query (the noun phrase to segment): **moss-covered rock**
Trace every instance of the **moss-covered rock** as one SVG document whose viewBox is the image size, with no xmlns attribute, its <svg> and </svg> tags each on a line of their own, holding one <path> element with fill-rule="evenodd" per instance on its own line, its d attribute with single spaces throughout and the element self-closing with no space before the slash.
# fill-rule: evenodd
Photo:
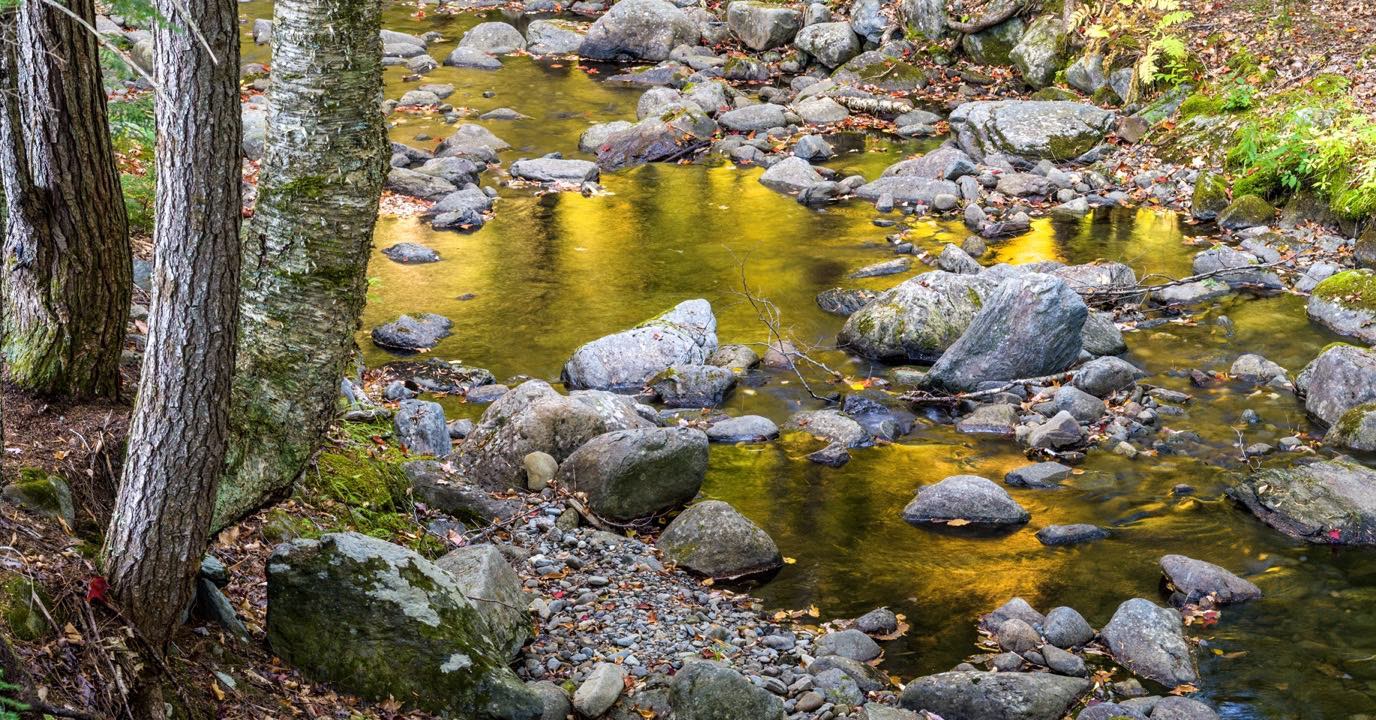
<svg viewBox="0 0 1376 720">
<path fill-rule="evenodd" d="M 327 534 L 319 540 L 299 540 L 277 547 L 268 563 L 268 640 L 273 652 L 312 676 L 369 698 L 392 698 L 428 711 L 489 720 L 533 720 L 542 714 L 542 702 L 505 665 L 506 652 L 493 641 L 491 629 L 450 574 L 405 548 L 357 533 Z"/>
<path fill-rule="evenodd" d="M 732 579 L 774 571 L 783 565 L 782 557 L 777 546 L 765 531 L 725 502 L 710 500 L 691 506 L 671 522 L 660 537 L 659 546 L 668 559 L 693 572 L 717 579 Z"/>
<path fill-rule="evenodd" d="M 1338 273 L 1319 283 L 1312 292 L 1307 308 L 1310 319 L 1341 335 L 1357 338 L 1369 344 L 1376 344 L 1376 271 L 1368 269 L 1356 269 Z"/>
<path fill-rule="evenodd" d="M 13 637 L 22 641 L 36 641 L 46 638 L 55 630 L 48 620 L 48 614 L 57 612 L 53 602 L 45 590 L 25 576 L 15 574 L 0 580 L 0 616 Z"/>
<path fill-rule="evenodd" d="M 75 512 L 69 487 L 65 481 L 60 477 L 37 468 L 25 468 L 20 470 L 18 479 L 4 488 L 0 495 L 6 501 L 17 505 L 32 513 L 43 516 L 59 518 L 70 527 L 75 526 Z"/>
<path fill-rule="evenodd" d="M 1376 268 L 1376 223 L 1370 223 L 1357 239 L 1353 253 L 1354 260 L 1361 266 L 1365 268 Z"/>
<path fill-rule="evenodd" d="M 1376 451 L 1376 403 L 1367 403 L 1349 409 L 1336 424 L 1331 427 L 1325 438 L 1326 443 L 1339 447 L 1368 452 Z"/>
<path fill-rule="evenodd" d="M 1008 65 L 1012 64 L 1011 53 L 1021 40 L 1026 30 L 1026 26 L 1020 18 L 1014 18 L 981 32 L 963 36 L 962 47 L 975 63 L 983 65 Z"/>
<path fill-rule="evenodd" d="M 1275 208 L 1259 195 L 1251 194 L 1239 194 L 1234 201 L 1217 214 L 1218 225 L 1222 228 L 1230 230 L 1237 230 L 1253 227 L 1267 225 L 1272 221 L 1275 215 Z"/>
<path fill-rule="evenodd" d="M 965 330 L 998 283 L 982 275 L 965 275 L 936 271 L 917 276 L 881 294 L 849 317 L 838 335 L 838 344 L 864 357 L 881 361 L 933 363 Z"/>
<path fill-rule="evenodd" d="M 868 51 L 855 56 L 836 70 L 832 77 L 837 83 L 871 86 L 894 92 L 909 92 L 927 87 L 928 82 L 927 73 L 919 67 L 900 58 L 891 57 L 879 51 Z"/>
<path fill-rule="evenodd" d="M 1025 82 L 1034 87 L 1042 88 L 1051 84 L 1065 63 L 1068 33 L 1059 16 L 1054 14 L 1040 16 L 1031 23 L 1017 44 L 1009 53 L 1009 58 L 1022 75 Z"/>
<path fill-rule="evenodd" d="M 1229 205 L 1228 186 L 1226 180 L 1220 175 L 1209 172 L 1201 172 L 1196 181 L 1192 198 L 1191 211 L 1193 217 L 1200 220 L 1215 220 Z"/>
</svg>

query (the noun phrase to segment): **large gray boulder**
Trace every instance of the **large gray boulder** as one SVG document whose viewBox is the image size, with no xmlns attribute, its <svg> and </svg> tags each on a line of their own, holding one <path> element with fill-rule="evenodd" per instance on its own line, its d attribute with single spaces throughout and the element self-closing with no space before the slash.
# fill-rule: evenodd
<svg viewBox="0 0 1376 720">
<path fill-rule="evenodd" d="M 1018 43 L 1009 54 L 1010 59 L 1028 84 L 1036 88 L 1047 87 L 1053 83 L 1056 75 L 1064 63 L 1067 38 L 1066 28 L 1056 13 L 1040 16 L 1030 24 Z"/>
<path fill-rule="evenodd" d="M 1330 426 L 1338 424 L 1346 413 L 1359 406 L 1376 401 L 1376 353 L 1369 349 L 1343 344 L 1335 344 L 1330 346 L 1304 368 L 1296 379 L 1296 387 L 1304 394 L 1305 408 L 1310 415 Z"/>
<path fill-rule="evenodd" d="M 575 393 L 569 396 L 561 395 L 544 381 L 530 380 L 506 393 L 489 407 L 461 446 L 458 458 L 464 474 L 471 480 L 492 490 L 526 486 L 523 458 L 531 452 L 541 451 L 561 462 L 588 441 L 607 432 L 632 428 L 651 427 L 651 423 L 636 413 L 634 403 L 627 398 L 606 393 Z"/>
<path fill-rule="evenodd" d="M 705 477 L 708 458 L 708 438 L 702 431 L 689 428 L 639 428 L 611 432 L 596 437 L 571 454 L 560 466 L 556 477 L 561 486 L 572 491 L 586 493 L 589 507 L 595 514 L 614 521 L 631 521 L 668 510 L 692 500 L 697 494 Z"/>
<path fill-rule="evenodd" d="M 763 131 L 787 125 L 787 121 L 784 106 L 770 103 L 760 103 L 739 108 L 723 113 L 717 118 L 720 124 L 727 129 L 742 133 Z"/>
<path fill-rule="evenodd" d="M 970 102 L 959 106 L 949 116 L 950 125 L 962 149 L 975 159 L 981 160 L 988 154 L 1000 153 L 1031 159 L 1047 159 L 1057 163 L 1071 160 L 1085 153 L 1100 143 L 1113 125 L 1115 114 L 1089 104 L 1066 101 L 1037 101 L 1006 100 Z"/>
<path fill-rule="evenodd" d="M 597 154 L 597 164 L 604 170 L 614 170 L 645 163 L 670 160 L 683 156 L 687 148 L 706 143 L 718 129 L 717 123 L 699 108 L 685 105 L 659 116 L 648 117 L 634 125 L 618 126 L 619 121 L 589 128 L 580 139 L 580 147 Z"/>
<path fill-rule="evenodd" d="M 795 46 L 829 68 L 839 67 L 859 54 L 863 48 L 860 41 L 851 28 L 848 22 L 832 22 L 816 23 L 803 28 L 798 32 L 794 41 Z"/>
<path fill-rule="evenodd" d="M 792 41 L 803 25 L 802 13 L 795 9 L 770 3 L 747 0 L 736 0 L 727 6 L 727 23 L 729 28 L 745 46 L 758 51 L 768 50 L 782 46 Z"/>
<path fill-rule="evenodd" d="M 398 441 L 405 446 L 411 455 L 429 455 L 442 458 L 449 455 L 451 447 L 442 406 L 434 402 L 411 399 L 401 401 L 394 417 L 394 429 Z"/>
<path fill-rule="evenodd" d="M 1314 287 L 1307 306 L 1307 312 L 1310 319 L 1341 335 L 1355 338 L 1367 344 L 1376 343 L 1376 272 L 1368 269 L 1356 269 L 1337 273 L 1325 279 Z"/>
<path fill-rule="evenodd" d="M 506 652 L 493 641 L 490 627 L 450 574 L 406 548 L 356 533 L 328 534 L 318 540 L 300 539 L 277 547 L 267 563 L 267 639 L 273 653 L 311 677 L 332 683 L 336 688 L 378 700 L 391 697 L 426 711 L 487 719 L 534 720 L 542 714 L 542 701 L 506 667 Z"/>
<path fill-rule="evenodd" d="M 485 543 L 461 547 L 451 551 L 434 562 L 438 567 L 453 576 L 460 590 L 478 611 L 490 628 L 492 641 L 505 652 L 508 659 L 516 658 L 525 642 L 530 638 L 530 618 L 525 610 L 530 600 L 522 589 L 519 577 L 495 545 Z"/>
<path fill-rule="evenodd" d="M 838 344 L 866 358 L 885 361 L 933 363 L 964 333 L 998 285 L 997 281 L 979 274 L 955 274 L 942 271 L 933 271 L 914 277 L 881 294 L 850 315 L 838 336 Z"/>
<path fill-rule="evenodd" d="M 689 659 L 674 677 L 670 689 L 670 702 L 675 720 L 723 720 L 727 718 L 749 718 L 753 720 L 784 720 L 786 714 L 781 700 L 763 688 L 756 685 L 740 673 L 722 664 L 705 660 Z"/>
<path fill-rule="evenodd" d="M 948 30 L 944 0 L 901 0 L 898 7 L 900 17 L 906 28 L 919 34 L 928 40 L 941 40 L 947 35 Z"/>
<path fill-rule="evenodd" d="M 856 197 L 873 202 L 884 196 L 888 196 L 896 203 L 918 204 L 930 207 L 936 203 L 936 198 L 941 195 L 959 196 L 959 186 L 947 180 L 928 178 L 915 175 L 891 175 L 880 177 L 856 189 Z"/>
<path fill-rule="evenodd" d="M 716 319 L 707 300 L 697 299 L 683 302 L 672 309 L 634 328 L 597 339 L 578 348 L 563 368 L 562 376 L 568 387 L 623 391 L 638 391 L 656 376 L 676 365 L 701 365 L 717 348 Z"/>
<path fill-rule="evenodd" d="M 770 572 L 782 566 L 782 557 L 777 546 L 765 531 L 725 502 L 709 500 L 691 506 L 672 521 L 661 535 L 658 544 L 667 559 L 692 572 L 716 579 L 733 579 Z"/>
<path fill-rule="evenodd" d="M 432 348 L 441 340 L 449 335 L 452 328 L 452 321 L 441 315 L 430 313 L 421 313 L 414 315 L 402 315 L 395 320 L 375 328 L 370 333 L 373 343 L 385 349 L 406 352 L 412 352 Z"/>
<path fill-rule="evenodd" d="M 459 47 L 472 48 L 489 54 L 506 54 L 526 49 L 526 40 L 516 28 L 504 22 L 484 22 L 476 25 L 463 34 L 459 42 Z"/>
<path fill-rule="evenodd" d="M 935 386 L 958 392 L 971 390 L 983 382 L 1039 377 L 1067 370 L 1077 361 L 1082 348 L 1081 331 L 1089 311 L 1083 300 L 1060 279 L 1040 273 L 1029 273 L 1008 280 L 993 293 L 959 339 L 944 352 L 928 374 L 928 381 Z"/>
<path fill-rule="evenodd" d="M 1178 600 L 1182 603 L 1196 603 L 1207 599 L 1213 604 L 1230 604 L 1260 598 L 1263 594 L 1256 585 L 1215 564 L 1176 554 L 1169 554 L 1160 558 L 1159 563 L 1165 577 L 1179 594 Z"/>
<path fill-rule="evenodd" d="M 790 193 L 798 193 L 823 181 L 822 177 L 811 165 L 808 161 L 798 157 L 789 157 L 776 163 L 770 167 L 761 175 L 759 182 L 774 190 Z"/>
<path fill-rule="evenodd" d="M 964 151 L 952 145 L 944 145 L 918 157 L 899 161 L 884 170 L 880 177 L 905 176 L 921 177 L 936 180 L 949 180 L 954 181 L 963 176 L 976 174 L 977 170 L 975 163 Z"/>
<path fill-rule="evenodd" d="M 1092 686 L 1087 679 L 1043 673 L 956 671 L 917 678 L 908 684 L 901 695 L 900 704 L 905 709 L 930 712 L 948 720 L 1060 720 Z"/>
<path fill-rule="evenodd" d="M 699 38 L 699 27 L 684 12 L 665 0 L 621 0 L 595 21 L 588 31 L 578 54 L 593 60 L 617 61 L 645 60 L 657 62 L 668 59 L 673 48 L 684 44 L 695 45 Z"/>
<path fill-rule="evenodd" d="M 1003 489 L 988 479 L 971 475 L 956 475 L 920 489 L 917 495 L 903 510 L 904 520 L 913 525 L 966 525 L 978 528 L 1000 528 L 1024 524 L 1030 520 L 1030 514 Z"/>
<path fill-rule="evenodd" d="M 526 30 L 527 50 L 534 55 L 564 55 L 577 53 L 583 42 L 586 31 L 586 26 L 558 19 L 540 19 L 531 21 Z"/>
<path fill-rule="evenodd" d="M 1020 41 L 1026 29 L 1026 25 L 1021 18 L 1015 17 L 977 33 L 964 35 L 961 41 L 962 47 L 975 63 L 981 65 L 1011 65 L 1011 53 Z M 991 2 L 986 8 L 996 4 Z"/>
<path fill-rule="evenodd" d="M 1331 460 L 1303 459 L 1288 467 L 1269 468 L 1253 473 L 1227 492 L 1265 523 L 1285 534 L 1311 543 L 1353 545 L 1376 545 L 1376 472 L 1349 458 L 1341 457 Z"/>
<path fill-rule="evenodd" d="M 579 184 L 590 181 L 597 181 L 600 176 L 598 166 L 593 162 L 584 160 L 551 158 L 521 159 L 511 164 L 509 171 L 513 178 L 542 183 L 560 183 Z"/>
<path fill-rule="evenodd" d="M 1198 682 L 1198 674 L 1189 645 L 1184 636 L 1182 616 L 1177 611 L 1159 606 L 1144 598 L 1134 598 L 1122 603 L 1100 634 L 1118 663 L 1140 677 L 1171 687 Z"/>
</svg>

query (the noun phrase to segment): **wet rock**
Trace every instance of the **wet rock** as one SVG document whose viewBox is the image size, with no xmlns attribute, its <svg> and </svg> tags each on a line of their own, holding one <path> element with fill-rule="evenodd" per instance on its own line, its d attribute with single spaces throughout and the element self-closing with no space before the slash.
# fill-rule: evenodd
<svg viewBox="0 0 1376 720">
<path fill-rule="evenodd" d="M 1306 410 L 1312 416 L 1330 426 L 1338 424 L 1347 412 L 1358 406 L 1376 401 L 1376 351 L 1345 344 L 1334 344 L 1327 348 L 1304 368 L 1296 379 L 1296 387 L 1304 393 Z"/>
<path fill-rule="evenodd" d="M 384 377 L 397 379 L 424 392 L 452 394 L 465 394 L 479 387 L 490 385 L 495 381 L 491 373 L 485 369 L 465 366 L 456 362 L 448 362 L 434 357 L 421 360 L 392 361 L 382 366 Z"/>
<path fill-rule="evenodd" d="M 724 128 L 741 133 L 765 131 L 769 129 L 786 125 L 785 107 L 769 103 L 761 103 L 754 105 L 750 105 L 723 113 L 718 117 L 718 121 Z"/>
<path fill-rule="evenodd" d="M 956 180 L 964 176 L 975 174 L 977 169 L 973 160 L 963 151 L 951 145 L 944 145 L 936 149 L 915 158 L 906 159 L 892 165 L 884 170 L 881 177 L 909 176 L 941 180 Z"/>
<path fill-rule="evenodd" d="M 486 623 L 450 574 L 407 549 L 357 533 L 328 534 L 317 540 L 299 539 L 277 547 L 267 565 L 268 618 L 266 635 L 273 652 L 312 678 L 330 682 L 338 688 L 370 698 L 404 697 L 415 707 L 437 713 L 454 713 L 486 718 L 533 720 L 544 710 L 541 701 L 505 666 L 506 654 L 490 639 Z"/>
<path fill-rule="evenodd" d="M 430 312 L 416 315 L 402 315 L 396 320 L 374 328 L 371 333 L 372 341 L 380 347 L 391 350 L 414 351 L 432 348 L 442 339 L 448 336 L 452 327 L 452 320 Z"/>
<path fill-rule="evenodd" d="M 706 432 L 709 441 L 724 443 L 759 442 L 774 439 L 779 435 L 779 428 L 772 420 L 758 415 L 748 415 L 724 419 L 709 426 Z"/>
<path fill-rule="evenodd" d="M 487 488 L 500 489 L 525 486 L 524 457 L 534 451 L 545 452 L 561 462 L 594 437 L 617 430 L 650 427 L 651 423 L 637 414 L 634 403 L 627 398 L 606 393 L 575 393 L 569 396 L 560 395 L 544 381 L 530 380 L 516 387 L 489 406 L 461 448 L 460 461 L 467 476 Z"/>
<path fill-rule="evenodd" d="M 1151 290 L 1151 298 L 1162 304 L 1170 306 L 1188 306 L 1200 304 L 1228 295 L 1231 289 L 1225 282 L 1212 278 Z"/>
<path fill-rule="evenodd" d="M 717 123 L 699 109 L 685 106 L 660 117 L 648 118 L 634 125 L 608 134 L 596 148 L 598 166 L 607 170 L 614 170 L 649 162 L 664 161 L 681 157 L 699 143 L 704 144 L 717 132 Z M 580 144 L 593 140 L 585 135 Z"/>
<path fill-rule="evenodd" d="M 782 566 L 783 562 L 777 546 L 767 533 L 725 502 L 709 500 L 691 506 L 672 521 L 661 535 L 658 544 L 667 559 L 690 571 L 716 579 L 732 579 L 770 572 Z"/>
<path fill-rule="evenodd" d="M 1349 545 L 1376 545 L 1376 472 L 1348 458 L 1325 459 L 1305 458 L 1288 467 L 1270 468 L 1255 472 L 1227 492 L 1268 525 L 1285 534 L 1311 543 Z"/>
<path fill-rule="evenodd" d="M 801 412 L 790 417 L 783 427 L 785 431 L 805 432 L 840 444 L 844 447 L 857 448 L 869 445 L 873 441 L 867 431 L 855 420 L 835 409 L 818 410 Z"/>
<path fill-rule="evenodd" d="M 600 123 L 591 126 L 580 135 L 579 144 L 580 151 L 592 154 L 598 154 L 601 147 L 605 145 L 610 138 L 620 132 L 634 128 L 636 124 L 625 121 L 613 121 L 606 123 Z"/>
<path fill-rule="evenodd" d="M 468 158 L 450 157 L 427 159 L 416 171 L 441 178 L 458 187 L 462 187 L 470 183 L 476 183 L 479 174 L 486 169 L 486 164 L 478 162 Z"/>
<path fill-rule="evenodd" d="M 1030 273 L 1007 280 L 993 292 L 958 340 L 945 351 L 933 366 L 927 377 L 933 385 L 953 391 L 969 391 L 982 382 L 1038 377 L 1066 370 L 1077 360 L 1081 351 L 1081 330 L 1089 312 L 1082 299 L 1060 279 L 1038 273 Z"/>
<path fill-rule="evenodd" d="M 782 701 L 764 689 L 755 685 L 738 672 L 720 663 L 691 659 L 676 673 L 672 682 L 670 700 L 675 720 L 718 720 L 722 718 L 740 717 L 761 720 L 783 720 L 786 716 Z"/>
<path fill-rule="evenodd" d="M 906 272 L 912 266 L 912 259 L 904 257 L 865 266 L 851 273 L 849 277 L 853 279 L 860 279 L 874 277 L 882 277 Z"/>
<path fill-rule="evenodd" d="M 776 163 L 768 168 L 759 179 L 760 183 L 771 189 L 783 192 L 796 193 L 804 190 L 823 181 L 821 175 L 816 172 L 808 161 L 799 157 L 789 157 Z"/>
<path fill-rule="evenodd" d="M 726 16 L 728 27 L 745 46 L 757 51 L 769 50 L 790 43 L 803 25 L 801 11 L 766 3 L 746 0 L 737 0 L 728 4 Z"/>
<path fill-rule="evenodd" d="M 974 434 L 989 434 L 1012 437 L 1019 422 L 1019 409 L 1008 403 L 992 403 L 978 406 L 971 414 L 963 418 L 956 423 L 956 430 L 961 433 Z"/>
<path fill-rule="evenodd" d="M 403 264 L 416 264 L 436 262 L 440 259 L 439 253 L 430 248 L 415 243 L 405 242 L 392 245 L 382 250 L 383 254 L 395 262 Z"/>
<path fill-rule="evenodd" d="M 844 317 L 848 317 L 858 311 L 877 297 L 876 293 L 867 290 L 857 289 L 832 288 L 819 293 L 816 299 L 817 304 L 824 312 Z"/>
<path fill-rule="evenodd" d="M 1277 379 L 1289 385 L 1288 373 L 1285 368 L 1257 354 L 1245 354 L 1238 357 L 1230 367 L 1229 374 L 1235 379 L 1255 384 L 1265 384 Z"/>
<path fill-rule="evenodd" d="M 1086 363 L 1077 370 L 1071 381 L 1071 385 L 1095 397 L 1104 398 L 1119 390 L 1132 386 L 1138 379 L 1145 377 L 1145 373 L 1126 361 L 1116 357 L 1101 357 Z"/>
<path fill-rule="evenodd" d="M 432 227 L 443 230 L 458 230 L 482 228 L 486 221 L 485 213 L 491 210 L 494 200 L 477 187 L 471 186 L 445 196 L 427 211 L 427 215 L 431 217 Z"/>
<path fill-rule="evenodd" d="M 466 47 L 492 54 L 506 54 L 525 49 L 527 41 L 516 28 L 504 22 L 484 22 L 476 25 L 463 34 L 459 42 L 459 47 Z"/>
<path fill-rule="evenodd" d="M 917 678 L 908 684 L 901 695 L 900 704 L 905 709 L 930 712 L 944 718 L 978 718 L 982 720 L 1060 720 L 1091 687 L 1088 680 L 1043 673 L 993 673 L 973 671 L 957 671 Z"/>
<path fill-rule="evenodd" d="M 1226 179 L 1220 175 L 1208 172 L 1201 172 L 1195 182 L 1191 205 L 1191 213 L 1194 218 L 1206 221 L 1216 219 L 1229 205 L 1228 185 Z"/>
<path fill-rule="evenodd" d="M 1257 257 L 1249 253 L 1220 245 L 1201 252 L 1194 258 L 1193 269 L 1195 274 L 1218 273 L 1217 278 L 1234 288 L 1246 287 L 1276 290 L 1281 289 L 1285 286 L 1274 272 L 1254 268 L 1260 263 Z"/>
<path fill-rule="evenodd" d="M 687 300 L 665 313 L 632 329 L 597 339 L 578 348 L 563 368 L 563 377 L 568 387 L 612 390 L 638 390 L 654 377 L 673 366 L 702 364 L 717 348 L 716 319 L 707 300 Z"/>
<path fill-rule="evenodd" d="M 1180 555 L 1164 555 L 1159 561 L 1163 573 L 1171 585 L 1176 589 L 1178 596 L 1171 599 L 1182 604 L 1194 604 L 1207 599 L 1214 604 L 1230 604 L 1260 598 L 1262 594 L 1257 586 L 1214 564 Z"/>
<path fill-rule="evenodd" d="M 849 462 L 851 458 L 847 447 L 844 443 L 836 442 L 831 442 L 824 448 L 811 453 L 805 456 L 808 461 L 824 466 L 836 468 L 842 467 Z"/>
<path fill-rule="evenodd" d="M 460 589 L 487 623 L 493 641 L 513 659 L 517 656 L 526 640 L 530 638 L 529 617 L 524 610 L 530 600 L 521 588 L 521 580 L 495 546 L 487 543 L 461 547 L 451 551 L 435 561 L 436 566 L 452 575 Z"/>
<path fill-rule="evenodd" d="M 1018 618 L 1034 627 L 1041 626 L 1046 620 L 1045 616 L 1035 610 L 1023 599 L 1019 597 L 1014 597 L 993 611 L 981 617 L 979 626 L 994 633 L 1002 622 L 1010 618 Z"/>
<path fill-rule="evenodd" d="M 879 178 L 856 189 L 857 198 L 874 202 L 885 196 L 892 198 L 893 202 L 933 206 L 938 195 L 959 195 L 959 187 L 951 181 L 926 178 L 914 175 L 893 175 Z"/>
<path fill-rule="evenodd" d="M 557 19 L 538 19 L 530 22 L 526 29 L 527 49 L 532 55 L 564 55 L 577 53 L 584 40 L 585 26 Z"/>
<path fill-rule="evenodd" d="M 1091 524 L 1072 524 L 1068 525 L 1053 525 L 1047 526 L 1037 531 L 1036 537 L 1044 545 L 1054 547 L 1080 544 L 1106 538 L 1110 535 L 1107 530 Z"/>
<path fill-rule="evenodd" d="M 689 428 L 640 428 L 616 431 L 597 436 L 572 453 L 559 467 L 557 479 L 561 486 L 586 495 L 590 509 L 598 515 L 614 521 L 629 521 L 649 516 L 684 504 L 696 496 L 705 477 L 708 454 L 708 439 L 702 431 Z"/>
<path fill-rule="evenodd" d="M 1358 269 L 1336 273 L 1314 287 L 1306 309 L 1310 319 L 1341 335 L 1358 339 L 1369 344 L 1376 343 L 1376 270 Z"/>
<path fill-rule="evenodd" d="M 509 171 L 513 177 L 524 180 L 547 183 L 563 183 L 578 184 L 597 181 L 601 177 L 596 163 L 582 160 L 543 158 L 519 160 L 510 165 Z"/>
<path fill-rule="evenodd" d="M 442 408 L 438 403 L 418 400 L 402 400 L 394 417 L 394 430 L 400 443 L 405 446 L 411 455 L 430 455 L 443 458 L 449 454 L 451 446 Z"/>
<path fill-rule="evenodd" d="M 872 636 L 885 636 L 892 635 L 899 631 L 899 622 L 897 616 L 887 608 L 882 607 L 871 611 L 856 619 L 854 626 L 859 631 Z"/>
<path fill-rule="evenodd" d="M 1077 420 L 1068 412 L 1062 411 L 1035 428 L 1027 435 L 1027 444 L 1034 449 L 1060 449 L 1076 446 L 1084 441 L 1084 432 Z"/>
<path fill-rule="evenodd" d="M 977 274 L 984 269 L 978 262 L 961 248 L 953 244 L 948 243 L 943 248 L 936 261 L 937 267 L 941 270 L 957 274 Z"/>
<path fill-rule="evenodd" d="M 829 68 L 839 67 L 860 53 L 862 48 L 860 40 L 851 29 L 848 22 L 824 22 L 809 25 L 798 32 L 794 43 L 798 48 Z"/>
<path fill-rule="evenodd" d="M 1043 635 L 1052 646 L 1065 649 L 1081 646 L 1090 642 L 1095 636 L 1094 630 L 1082 616 L 1072 608 L 1063 606 L 1052 609 L 1047 615 L 1043 628 Z"/>
<path fill-rule="evenodd" d="M 988 154 L 999 153 L 1031 159 L 1045 159 L 1060 161 L 1081 155 L 1100 143 L 1113 124 L 1114 114 L 1092 105 L 1063 101 L 1023 101 L 1010 100 L 967 103 L 958 107 L 950 114 L 949 121 L 961 148 L 978 161 Z"/>
<path fill-rule="evenodd" d="M 1148 720 L 1146 715 L 1130 707 L 1115 703 L 1108 702 L 1088 706 L 1076 716 L 1076 720 Z"/>
<path fill-rule="evenodd" d="M 674 47 L 684 44 L 695 44 L 699 38 L 699 28 L 687 15 L 670 3 L 663 0 L 624 0 L 615 4 L 590 27 L 578 54 L 596 60 L 630 61 L 635 60 L 659 61 L 667 59 Z"/>
<path fill-rule="evenodd" d="M 1324 439 L 1326 443 L 1333 446 L 1368 452 L 1376 451 L 1376 403 L 1367 403 L 1350 408 L 1329 430 Z"/>
<path fill-rule="evenodd" d="M 734 344 L 721 346 L 707 358 L 707 364 L 737 371 L 745 371 L 753 368 L 761 362 L 761 358 L 753 349 L 746 345 Z"/>
<path fill-rule="evenodd" d="M 862 662 L 867 662 L 879 657 L 882 652 L 878 644 L 863 632 L 857 629 L 851 629 L 824 634 L 817 639 L 814 653 L 817 657 L 836 655 Z"/>
<path fill-rule="evenodd" d="M 443 62 L 445 66 L 491 70 L 496 70 L 502 67 L 501 61 L 495 57 L 475 47 L 465 47 L 461 46 L 455 48 L 448 54 Z"/>
<path fill-rule="evenodd" d="M 840 345 L 866 358 L 888 361 L 934 362 L 964 333 L 998 285 L 994 280 L 978 275 L 961 275 L 937 271 L 914 277 L 883 293 L 848 318 L 838 337 Z"/>
<path fill-rule="evenodd" d="M 1110 621 L 1101 631 L 1101 635 L 1117 662 L 1138 676 L 1169 687 L 1198 682 L 1198 675 L 1189 646 L 1184 637 L 1181 615 L 1174 610 L 1157 606 L 1147 599 L 1135 598 L 1121 604 Z"/>
<path fill-rule="evenodd" d="M 1269 225 L 1275 215 L 1275 208 L 1260 197 L 1255 195 L 1244 195 L 1237 198 L 1217 215 L 1217 223 L 1221 228 L 1229 230 L 1240 230 L 1252 227 Z"/>
<path fill-rule="evenodd" d="M 956 475 L 920 489 L 916 497 L 903 511 L 904 520 L 914 525 L 951 524 L 954 520 L 957 524 L 986 528 L 997 528 L 1023 524 L 1030 520 L 1030 514 L 997 485 L 987 479 L 971 475 Z"/>
<path fill-rule="evenodd" d="M 1005 481 L 1009 486 L 1032 488 L 1051 488 L 1058 487 L 1061 480 L 1068 478 L 1071 473 L 1071 468 L 1060 463 L 1054 462 L 1040 462 L 1014 469 L 1005 475 Z"/>
<path fill-rule="evenodd" d="M 1042 646 L 1040 651 L 1046 662 L 1047 667 L 1057 674 L 1075 677 L 1084 677 L 1088 675 L 1088 671 L 1083 660 L 1076 655 L 1051 645 Z"/>
<path fill-rule="evenodd" d="M 1217 720 L 1219 716 L 1212 708 L 1197 700 L 1190 698 L 1178 696 L 1167 696 L 1160 699 L 1152 706 L 1150 717 L 1154 720 Z"/>
</svg>

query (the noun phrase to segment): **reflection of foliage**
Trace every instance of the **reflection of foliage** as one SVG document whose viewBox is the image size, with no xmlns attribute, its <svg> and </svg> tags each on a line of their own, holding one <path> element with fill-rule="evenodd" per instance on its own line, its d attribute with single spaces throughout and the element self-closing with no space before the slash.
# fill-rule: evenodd
<svg viewBox="0 0 1376 720">
<path fill-rule="evenodd" d="M 1127 102 L 1135 100 L 1142 89 L 1160 83 L 1178 84 L 1188 78 L 1186 63 L 1188 52 L 1184 39 L 1176 33 L 1180 25 L 1193 18 L 1193 12 L 1181 8 L 1181 0 L 1103 0 L 1080 7 L 1071 15 L 1070 31 L 1081 30 L 1086 42 L 1086 52 L 1103 54 L 1107 67 L 1126 66 L 1129 59 L 1134 72 Z"/>
</svg>

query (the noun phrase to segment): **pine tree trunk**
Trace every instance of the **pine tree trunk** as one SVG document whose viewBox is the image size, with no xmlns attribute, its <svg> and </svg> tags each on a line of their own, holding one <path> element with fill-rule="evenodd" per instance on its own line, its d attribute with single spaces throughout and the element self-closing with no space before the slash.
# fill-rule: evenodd
<svg viewBox="0 0 1376 720">
<path fill-rule="evenodd" d="M 260 175 L 259 197 L 246 242 L 241 337 L 233 398 L 231 449 L 217 507 L 215 527 L 222 526 L 287 489 L 308 464 L 334 414 L 340 383 L 355 346 L 354 335 L 366 297 L 366 271 L 388 157 L 385 128 L 379 106 L 382 95 L 379 0 L 279 0 L 275 5 L 272 68 L 266 152 Z"/>
<path fill-rule="evenodd" d="M 37 0 L 23 0 L 15 16 L 14 94 L 1 99 L 10 118 L 19 118 L 5 142 L 15 146 L 3 157 L 8 215 L 4 249 L 4 352 L 13 384 L 35 393 L 68 395 L 82 398 L 118 396 L 119 370 L 132 288 L 132 269 L 125 208 L 109 132 L 96 38 L 71 17 Z M 71 12 L 94 24 L 93 0 L 62 0 Z"/>
<path fill-rule="evenodd" d="M 148 340 L 121 485 L 106 541 L 104 571 L 124 612 L 154 645 L 164 645 L 191 598 L 193 578 L 206 547 L 216 484 L 222 469 L 228 433 L 228 404 L 237 335 L 240 256 L 241 112 L 238 93 L 238 28 L 236 0 L 155 0 L 156 10 L 171 23 L 158 23 L 153 31 L 155 77 L 160 90 L 155 106 L 158 137 L 154 262 Z M 218 59 L 216 64 L 188 25 L 197 27 Z"/>
</svg>

